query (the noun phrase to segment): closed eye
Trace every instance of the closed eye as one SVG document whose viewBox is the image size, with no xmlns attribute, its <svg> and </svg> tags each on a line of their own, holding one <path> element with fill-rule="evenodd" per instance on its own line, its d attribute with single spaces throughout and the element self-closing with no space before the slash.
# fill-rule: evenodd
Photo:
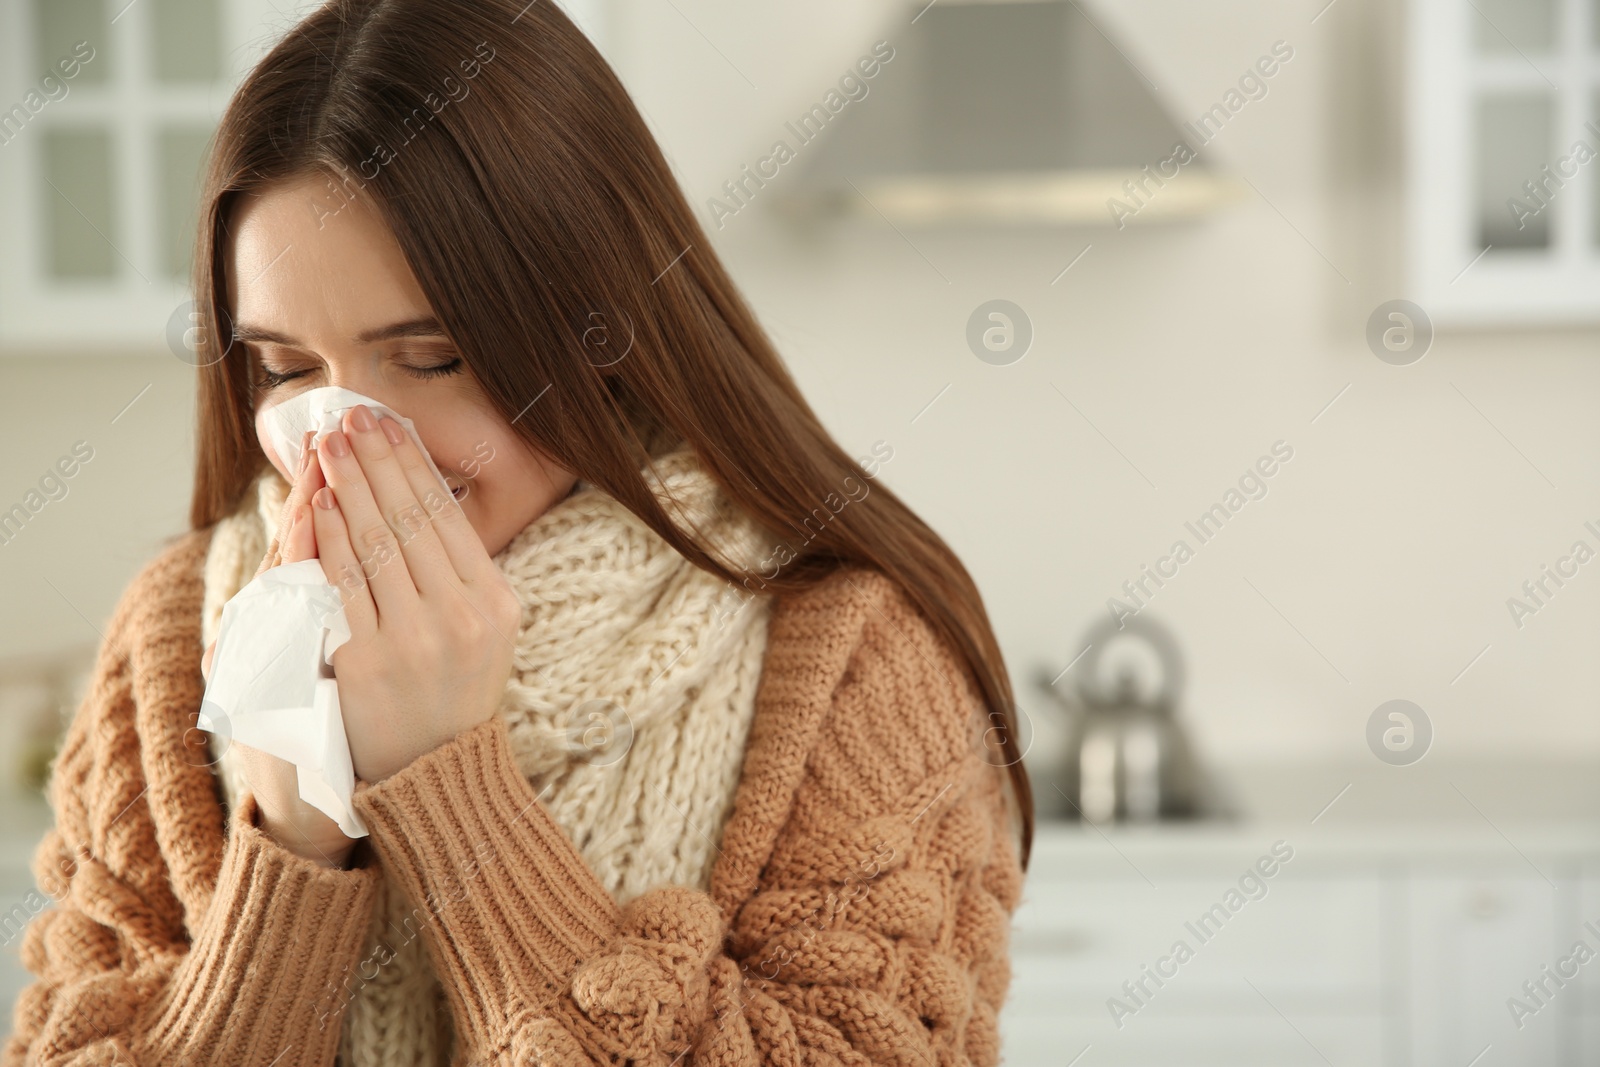
<svg viewBox="0 0 1600 1067">
<path fill-rule="evenodd" d="M 427 378 L 442 377 L 459 372 L 464 361 L 459 356 L 445 363 L 424 367 L 416 367 L 408 366 L 404 369 L 409 373 L 420 378 Z"/>
<path fill-rule="evenodd" d="M 458 373 L 462 370 L 463 360 L 458 356 L 444 363 L 427 366 L 400 365 L 407 374 L 419 379 L 429 379 L 443 377 Z M 304 376 L 309 370 L 278 372 L 261 364 L 257 385 L 264 390 L 272 389 Z"/>
</svg>

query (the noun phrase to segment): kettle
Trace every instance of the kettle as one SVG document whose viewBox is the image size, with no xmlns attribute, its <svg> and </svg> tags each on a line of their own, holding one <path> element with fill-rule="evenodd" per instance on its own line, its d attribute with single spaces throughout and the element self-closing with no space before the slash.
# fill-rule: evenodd
<svg viewBox="0 0 1600 1067">
<path fill-rule="evenodd" d="M 1208 784 L 1177 717 L 1176 708 L 1185 670 L 1171 631 L 1145 613 L 1103 621 L 1089 629 L 1075 693 L 1063 696 L 1051 682 L 1048 671 L 1040 671 L 1037 682 L 1065 709 L 1069 717 L 1066 758 L 1055 783 L 1055 791 L 1067 801 L 1062 816 L 1097 823 L 1117 821 L 1134 822 L 1194 818 L 1209 813 Z M 1104 680 L 1100 662 L 1107 646 L 1129 637 L 1148 646 L 1161 666 L 1160 684 L 1151 698 L 1141 698 L 1137 672 L 1125 663 L 1111 682 Z"/>
</svg>

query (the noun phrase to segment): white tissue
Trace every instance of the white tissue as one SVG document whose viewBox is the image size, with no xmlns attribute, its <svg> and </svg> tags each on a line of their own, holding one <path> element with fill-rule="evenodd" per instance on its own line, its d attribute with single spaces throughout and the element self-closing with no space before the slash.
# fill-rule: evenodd
<svg viewBox="0 0 1600 1067">
<path fill-rule="evenodd" d="M 319 559 L 269 567 L 224 604 L 210 676 L 196 725 L 229 743 L 241 743 L 295 764 L 299 797 L 334 820 L 347 838 L 367 837 L 368 829 L 352 807 L 354 772 L 330 658 L 351 635 L 338 590 L 326 580 Z M 365 403 L 376 416 L 388 414 L 407 430 L 447 495 L 450 489 L 422 444 L 410 420 L 366 396 L 337 386 L 306 391 L 262 413 L 264 428 L 280 458 L 292 471 L 298 470 L 302 435 L 314 429 L 313 449 L 329 431 L 339 428 L 346 409 Z"/>
<path fill-rule="evenodd" d="M 242 743 L 296 764 L 299 797 L 336 821 L 347 838 L 367 836 L 367 829 L 350 805 L 354 775 L 330 657 L 351 635 L 337 590 L 325 580 L 320 561 L 313 559 L 271 567 L 257 576 L 224 605 L 210 674 L 196 726 L 220 736 L 224 743 Z"/>
<path fill-rule="evenodd" d="M 298 470 L 301 457 L 300 443 L 306 430 L 315 430 L 310 447 L 316 449 L 328 432 L 341 428 L 344 412 L 359 404 L 365 404 L 376 417 L 387 415 L 399 422 L 409 435 L 446 494 L 450 494 L 450 486 L 440 473 L 416 432 L 412 421 L 369 397 L 343 387 L 329 386 L 305 391 L 267 410 L 263 416 L 266 431 L 276 452 L 292 474 Z"/>
</svg>

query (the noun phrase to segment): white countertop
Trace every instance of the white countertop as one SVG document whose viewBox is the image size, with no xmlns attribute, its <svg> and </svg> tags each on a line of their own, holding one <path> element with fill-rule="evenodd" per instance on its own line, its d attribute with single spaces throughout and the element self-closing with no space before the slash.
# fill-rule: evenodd
<svg viewBox="0 0 1600 1067">
<path fill-rule="evenodd" d="M 1411 767 L 1314 765 L 1242 766 L 1212 771 L 1239 813 L 1233 818 L 1140 825 L 1114 824 L 1096 827 L 1042 816 L 1037 823 L 1033 869 L 1092 874 L 1127 873 L 1130 863 L 1231 868 L 1244 865 L 1282 839 L 1297 849 L 1293 868 L 1320 867 L 1324 861 L 1386 863 L 1408 862 L 1447 863 L 1453 855 L 1478 863 L 1496 858 L 1529 871 L 1529 862 L 1555 876 L 1548 863 L 1600 862 L 1600 770 L 1583 764 L 1455 763 L 1425 760 Z M 32 881 L 28 869 L 35 846 L 54 819 L 42 797 L 14 793 L 0 796 L 0 879 Z M 1037 794 L 1053 789 L 1048 779 L 1034 779 Z"/>
<path fill-rule="evenodd" d="M 1591 860 L 1600 868 L 1600 770 L 1581 763 L 1430 762 L 1431 757 L 1407 768 L 1380 764 L 1239 766 L 1211 771 L 1237 814 L 1227 818 L 1144 824 L 1091 825 L 1041 816 L 1036 828 L 1034 870 L 1113 875 L 1128 873 L 1131 866 L 1241 868 L 1281 839 L 1295 848 L 1294 869 L 1404 864 L 1449 865 L 1453 857 L 1470 861 L 1479 869 L 1486 861 L 1558 878 L 1555 868 Z M 1035 790 L 1046 803 L 1050 780 L 1035 778 Z"/>
</svg>

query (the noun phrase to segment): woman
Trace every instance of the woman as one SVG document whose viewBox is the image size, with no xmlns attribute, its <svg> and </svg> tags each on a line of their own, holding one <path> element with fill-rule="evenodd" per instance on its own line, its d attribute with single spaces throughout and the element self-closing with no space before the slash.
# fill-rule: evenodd
<svg viewBox="0 0 1600 1067">
<path fill-rule="evenodd" d="M 333 0 L 295 27 L 249 75 L 223 117 L 207 168 L 194 285 L 204 322 L 192 527 L 137 576 L 113 613 L 92 684 L 53 767 L 54 826 L 35 855 L 35 877 L 56 904 L 26 927 L 22 958 L 39 979 L 20 996 L 5 1064 L 604 1064 L 996 1063 L 1009 915 L 1018 901 L 1033 819 L 1005 669 L 974 583 L 944 543 L 874 478 L 892 445 L 857 463 L 822 428 L 711 251 L 658 149 L 612 71 L 553 3 Z M 299 797 L 294 766 L 194 727 L 222 604 L 262 568 L 314 558 L 341 594 L 352 636 L 333 656 L 366 837 L 353 838 Z M 357 405 L 297 470 L 268 445 L 262 422 L 279 402 L 325 385 L 352 389 L 407 417 L 453 489 L 446 499 L 401 425 Z"/>
</svg>

